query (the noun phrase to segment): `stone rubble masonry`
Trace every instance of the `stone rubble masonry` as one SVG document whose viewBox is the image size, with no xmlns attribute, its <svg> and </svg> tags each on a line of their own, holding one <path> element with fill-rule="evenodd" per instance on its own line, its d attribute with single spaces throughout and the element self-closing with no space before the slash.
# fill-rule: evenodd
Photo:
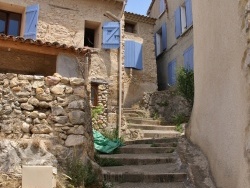
<svg viewBox="0 0 250 188">
<path fill-rule="evenodd" d="M 169 123 L 175 123 L 175 119 L 179 117 L 179 118 L 182 117 L 186 119 L 189 119 L 190 115 L 191 115 L 192 107 L 188 102 L 188 101 L 181 96 L 177 94 L 178 93 L 174 90 L 167 90 L 163 91 L 159 91 L 150 93 L 145 93 L 142 100 L 141 100 L 139 104 L 140 108 L 146 110 L 148 115 L 154 118 L 160 118 L 166 122 Z"/>
<path fill-rule="evenodd" d="M 92 145 L 91 123 L 89 105 L 85 96 L 86 90 L 84 86 L 84 80 L 79 78 L 70 78 L 68 83 L 62 82 L 60 81 L 68 78 L 64 78 L 57 74 L 48 77 L 27 75 L 20 75 L 9 73 L 5 74 L 0 74 L 0 137 L 8 139 L 32 139 L 35 137 L 45 137 L 51 139 L 57 138 L 58 143 L 64 146 L 70 147 L 84 144 L 88 144 Z M 103 117 L 103 121 L 107 122 L 107 119 Z M 102 99 L 103 99 L 107 100 L 107 95 Z"/>
<path fill-rule="evenodd" d="M 92 118 L 92 124 L 94 129 L 101 131 L 107 128 L 107 127 L 109 123 L 108 118 L 109 118 L 108 107 L 109 88 L 109 86 L 107 83 L 103 83 L 98 85 L 98 106 L 101 106 L 103 109 L 101 113 L 95 118 Z M 92 109 L 96 108 L 93 105 Z"/>
</svg>

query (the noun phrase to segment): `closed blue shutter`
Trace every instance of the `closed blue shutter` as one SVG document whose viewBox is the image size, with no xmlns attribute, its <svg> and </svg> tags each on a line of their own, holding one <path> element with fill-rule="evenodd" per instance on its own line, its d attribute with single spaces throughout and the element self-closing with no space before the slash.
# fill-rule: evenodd
<svg viewBox="0 0 250 188">
<path fill-rule="evenodd" d="M 160 0 L 160 14 L 162 14 L 165 10 L 166 6 L 165 5 L 165 0 Z"/>
<path fill-rule="evenodd" d="M 135 54 L 135 48 L 134 41 L 125 41 L 125 62 L 124 67 L 129 68 L 130 68 L 134 67 L 135 57 L 134 52 Z"/>
<path fill-rule="evenodd" d="M 175 35 L 177 39 L 181 34 L 181 9 L 182 8 L 178 7 L 175 12 Z"/>
<path fill-rule="evenodd" d="M 120 47 L 120 26 L 119 22 L 105 22 L 103 25 L 103 38 L 102 47 L 105 49 L 116 49 Z"/>
<path fill-rule="evenodd" d="M 164 51 L 167 47 L 167 29 L 166 24 L 165 22 L 162 26 L 162 48 Z"/>
<path fill-rule="evenodd" d="M 185 50 L 183 55 L 184 57 L 184 65 L 185 69 L 189 70 L 193 70 L 194 65 L 193 58 L 193 51 L 194 53 L 193 48 L 193 46 L 191 46 L 186 50 Z"/>
<path fill-rule="evenodd" d="M 171 86 L 175 84 L 176 82 L 176 60 L 171 61 L 168 65 L 168 84 Z"/>
<path fill-rule="evenodd" d="M 156 33 L 154 34 L 154 38 L 155 52 L 155 57 L 157 57 L 157 52 L 158 48 L 157 50 L 156 39 Z"/>
<path fill-rule="evenodd" d="M 142 70 L 143 69 L 142 60 L 142 44 L 135 42 L 135 67 L 133 67 L 139 70 Z"/>
<path fill-rule="evenodd" d="M 186 15 L 187 27 L 189 27 L 193 24 L 192 11 L 192 1 L 190 0 L 185 0 L 186 10 Z"/>
<path fill-rule="evenodd" d="M 31 39 L 34 39 L 35 41 L 37 34 L 37 28 L 39 12 L 39 5 L 37 4 L 38 5 L 33 5 L 26 7 L 26 18 L 25 27 L 24 38 L 29 39 L 27 38 Z"/>
<path fill-rule="evenodd" d="M 127 68 L 134 68 L 140 70 L 144 69 L 143 68 L 142 61 L 142 44 L 138 43 L 134 41 L 126 40 L 125 43 L 125 60 L 124 67 Z"/>
</svg>

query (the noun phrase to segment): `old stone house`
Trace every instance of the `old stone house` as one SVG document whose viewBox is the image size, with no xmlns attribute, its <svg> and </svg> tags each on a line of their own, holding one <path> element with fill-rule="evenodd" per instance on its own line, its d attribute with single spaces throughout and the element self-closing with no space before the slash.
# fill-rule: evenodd
<svg viewBox="0 0 250 188">
<path fill-rule="evenodd" d="M 176 72 L 179 66 L 183 66 L 188 69 L 193 69 L 193 30 L 192 7 L 192 0 L 176 0 L 172 1 L 164 0 L 153 0 L 148 10 L 148 14 L 149 16 L 157 19 L 156 23 L 154 27 L 155 47 L 155 53 L 157 64 L 157 68 L 158 90 L 166 90 L 170 86 L 174 86 L 176 82 Z"/>
<path fill-rule="evenodd" d="M 139 15 L 124 12 L 126 1 L 122 0 L 113 0 L 109 1 L 93 0 L 61 1 L 57 0 L 47 1 L 36 0 L 38 1 L 28 0 L 21 1 L 15 0 L 0 0 L 0 27 L 1 37 L 0 44 L 1 50 L 0 71 L 4 73 L 8 72 L 25 74 L 49 76 L 56 72 L 65 77 L 83 77 L 87 86 L 90 100 L 92 106 L 102 106 L 103 110 L 99 117 L 98 121 L 94 122 L 98 128 L 104 128 L 109 124 L 115 126 L 121 124 L 122 110 L 123 107 L 129 107 L 140 100 L 145 92 L 156 90 L 156 69 L 155 65 L 153 39 L 153 27 L 155 19 Z"/>
<path fill-rule="evenodd" d="M 218 187 L 235 188 L 241 188 L 250 187 L 250 176 L 249 172 L 250 166 L 250 140 L 249 117 L 249 54 L 249 20 L 250 2 L 247 0 L 224 0 L 218 1 L 216 0 L 208 1 L 193 0 L 193 11 L 194 25 L 200 27 L 194 27 L 194 58 L 195 62 L 200 62 L 194 64 L 195 82 L 195 97 L 191 121 L 189 125 L 187 133 L 192 142 L 199 146 L 206 155 L 209 161 L 213 177 Z"/>
</svg>

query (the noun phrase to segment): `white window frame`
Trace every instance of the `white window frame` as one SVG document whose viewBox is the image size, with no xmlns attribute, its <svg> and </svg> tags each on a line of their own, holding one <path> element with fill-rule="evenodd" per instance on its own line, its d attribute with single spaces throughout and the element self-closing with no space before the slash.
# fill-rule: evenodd
<svg viewBox="0 0 250 188">
<path fill-rule="evenodd" d="M 155 49 L 157 49 L 156 54 L 157 56 L 161 54 L 163 50 L 162 37 L 162 28 L 160 28 L 156 33 L 156 44 L 157 48 Z"/>
<path fill-rule="evenodd" d="M 186 14 L 186 8 L 185 4 L 180 7 L 181 9 L 181 30 L 183 34 L 187 29 L 187 25 Z"/>
</svg>

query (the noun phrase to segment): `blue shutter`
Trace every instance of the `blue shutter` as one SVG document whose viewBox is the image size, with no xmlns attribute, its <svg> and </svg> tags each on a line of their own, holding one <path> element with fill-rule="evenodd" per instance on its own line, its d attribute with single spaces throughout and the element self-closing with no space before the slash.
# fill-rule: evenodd
<svg viewBox="0 0 250 188">
<path fill-rule="evenodd" d="M 161 14 L 165 11 L 166 7 L 165 4 L 165 0 L 160 0 L 160 14 Z"/>
<path fill-rule="evenodd" d="M 176 60 L 171 61 L 168 65 L 168 84 L 171 86 L 175 84 L 176 82 Z"/>
<path fill-rule="evenodd" d="M 178 7 L 175 12 L 175 35 L 177 39 L 181 34 L 181 9 L 182 8 Z"/>
<path fill-rule="evenodd" d="M 103 38 L 102 47 L 105 49 L 116 49 L 120 47 L 120 26 L 119 22 L 105 22 L 103 25 Z"/>
<path fill-rule="evenodd" d="M 26 18 L 25 27 L 24 38 L 28 39 L 27 38 L 35 40 L 36 39 L 37 31 L 38 18 L 39 12 L 39 5 L 37 4 L 38 5 L 33 5 L 26 7 Z"/>
<path fill-rule="evenodd" d="M 187 27 L 189 27 L 193 24 L 192 11 L 192 1 L 190 0 L 185 0 L 186 9 L 186 13 Z"/>
<path fill-rule="evenodd" d="M 166 24 L 165 22 L 162 26 L 162 46 L 163 50 L 167 49 L 167 29 Z"/>
<path fill-rule="evenodd" d="M 135 48 L 134 41 L 130 41 L 126 40 L 125 43 L 125 62 L 124 67 L 129 68 L 130 68 L 134 67 L 135 57 L 134 52 L 135 54 Z"/>
<path fill-rule="evenodd" d="M 172 63 L 172 84 L 173 86 L 176 82 L 176 61 L 175 59 Z"/>
<path fill-rule="evenodd" d="M 168 84 L 171 85 L 172 81 L 172 75 L 171 77 L 172 69 L 171 71 L 172 67 L 171 63 L 170 62 L 168 65 Z"/>
<path fill-rule="evenodd" d="M 185 69 L 189 70 L 193 70 L 194 65 L 193 60 L 193 46 L 191 46 L 186 50 L 185 50 L 183 55 L 184 57 L 184 65 Z"/>
<path fill-rule="evenodd" d="M 142 70 L 143 69 L 142 60 L 142 44 L 135 42 L 135 67 L 133 67 L 139 70 Z"/>
<path fill-rule="evenodd" d="M 125 60 L 124 67 L 127 68 L 134 68 L 140 70 L 144 69 L 143 68 L 142 61 L 142 44 L 138 43 L 134 41 L 126 40 L 125 43 Z"/>
<path fill-rule="evenodd" d="M 154 35 L 154 39 L 155 51 L 155 57 L 157 57 L 157 51 L 156 38 L 156 32 Z"/>
</svg>

